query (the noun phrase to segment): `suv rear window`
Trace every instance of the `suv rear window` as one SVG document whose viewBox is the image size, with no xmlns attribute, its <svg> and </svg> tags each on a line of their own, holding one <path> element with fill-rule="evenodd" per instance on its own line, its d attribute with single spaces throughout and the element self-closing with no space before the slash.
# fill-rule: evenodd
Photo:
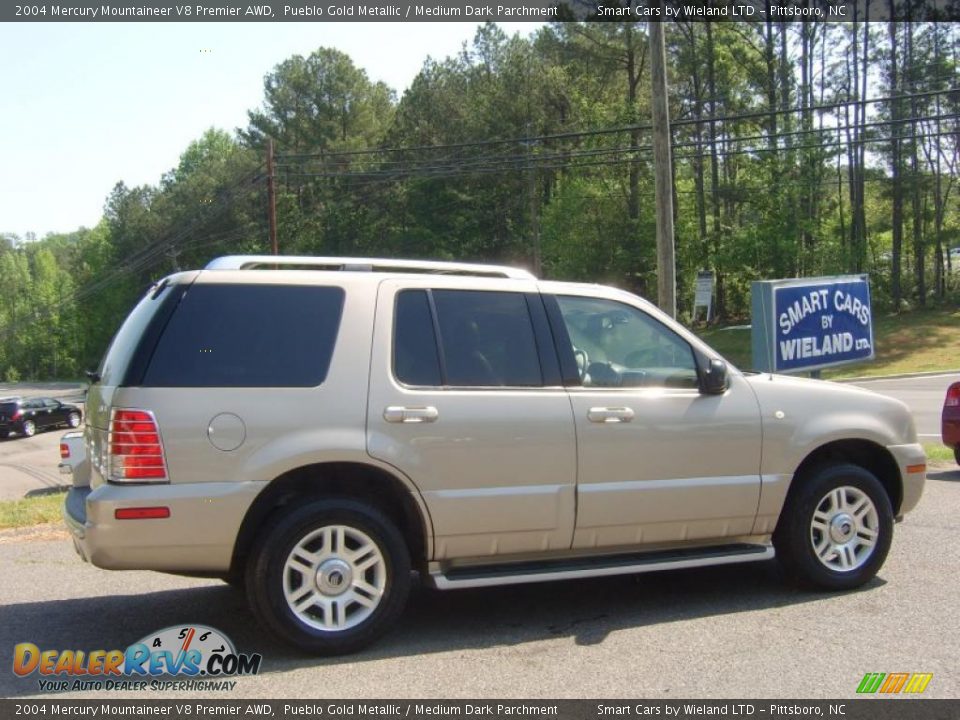
<svg viewBox="0 0 960 720">
<path fill-rule="evenodd" d="M 326 378 L 342 313 L 345 291 L 336 287 L 267 285 L 194 284 L 184 295 L 161 337 L 143 379 L 143 385 L 159 387 L 310 387 L 318 385 Z"/>
<path fill-rule="evenodd" d="M 101 362 L 98 372 L 102 385 L 109 386 L 123 384 L 125 375 L 154 317 L 168 300 L 176 301 L 172 294 L 177 286 L 166 284 L 155 288 L 151 288 L 130 313 L 114 336 L 108 349 Z"/>
</svg>

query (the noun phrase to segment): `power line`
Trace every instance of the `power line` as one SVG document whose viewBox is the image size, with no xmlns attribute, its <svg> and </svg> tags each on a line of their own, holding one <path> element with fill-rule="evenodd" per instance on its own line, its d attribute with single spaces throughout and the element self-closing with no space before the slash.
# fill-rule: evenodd
<svg viewBox="0 0 960 720">
<path fill-rule="evenodd" d="M 467 175 L 496 174 L 513 171 L 526 172 L 530 167 L 530 157 L 520 155 L 493 159 L 474 158 L 471 162 L 380 170 L 344 172 L 288 172 L 284 175 L 289 178 L 299 177 L 367 181 L 393 181 L 422 178 L 431 179 Z M 533 156 L 533 166 L 540 170 L 559 170 L 631 163 L 648 157 L 652 151 L 649 145 L 635 147 L 621 145 L 613 147 Z M 834 128 L 797 131 L 794 135 L 817 135 L 821 142 L 772 147 L 761 145 L 748 148 L 722 148 L 713 153 L 677 153 L 673 156 L 678 160 L 769 153 L 781 153 L 813 149 L 832 151 L 849 144 L 845 139 L 836 137 L 850 128 L 842 126 Z M 945 131 L 937 133 L 925 132 L 915 138 L 908 136 L 861 137 L 855 144 L 869 144 L 888 143 L 896 139 L 905 141 L 954 136 L 956 132 Z M 769 140 L 768 136 L 727 137 L 723 141 L 724 145 L 736 145 L 753 140 Z M 878 128 L 923 120 L 918 118 L 904 121 L 881 121 L 860 127 Z M 674 144 L 674 148 L 699 148 L 710 143 L 694 141 Z M 611 158 L 604 161 L 592 162 L 573 162 L 583 158 Z M 927 120 L 946 119 L 957 119 L 960 115 L 932 116 Z"/>
<path fill-rule="evenodd" d="M 297 158 L 345 158 L 390 153 L 416 152 L 530 143 L 631 132 L 642 130 L 652 130 L 652 124 L 634 124 L 609 128 L 521 137 L 510 139 L 493 139 L 445 144 L 373 148 L 344 151 L 327 151 L 307 153 L 280 153 L 276 155 L 278 161 Z M 960 87 L 955 86 L 949 88 L 863 99 L 853 99 L 812 106 L 786 109 L 770 109 L 730 115 L 682 119 L 671 122 L 671 127 L 729 122 L 748 119 L 767 118 L 774 115 L 823 112 L 853 105 L 872 104 L 940 95 L 960 91 Z"/>
<path fill-rule="evenodd" d="M 258 169 L 255 173 L 245 175 L 237 182 L 220 193 L 218 202 L 202 211 L 200 215 L 187 225 L 176 232 L 154 241 L 119 263 L 117 267 L 57 302 L 40 308 L 35 308 L 29 316 L 19 319 L 12 325 L 0 330 L 0 337 L 5 338 L 25 327 L 48 318 L 57 311 L 72 304 L 76 304 L 122 278 L 152 267 L 165 258 L 169 249 L 178 246 L 182 249 L 190 246 L 190 241 L 184 242 L 200 223 L 211 220 L 231 203 L 239 192 L 255 185 L 263 179 Z"/>
</svg>

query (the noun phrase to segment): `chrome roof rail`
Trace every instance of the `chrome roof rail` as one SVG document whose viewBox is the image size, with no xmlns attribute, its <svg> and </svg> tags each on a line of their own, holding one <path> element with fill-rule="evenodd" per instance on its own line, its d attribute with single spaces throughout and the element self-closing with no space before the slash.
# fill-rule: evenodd
<svg viewBox="0 0 960 720">
<path fill-rule="evenodd" d="M 507 266 L 439 261 L 403 260 L 398 259 L 265 255 L 237 255 L 219 257 L 206 264 L 205 270 L 291 269 L 312 269 L 336 271 L 357 271 L 399 273 L 419 273 L 497 277 L 515 279 L 537 279 L 527 270 Z"/>
</svg>

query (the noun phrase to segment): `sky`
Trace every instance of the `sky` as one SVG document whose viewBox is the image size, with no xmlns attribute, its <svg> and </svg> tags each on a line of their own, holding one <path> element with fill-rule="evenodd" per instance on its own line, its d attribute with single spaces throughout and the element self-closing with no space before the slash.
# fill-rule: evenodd
<svg viewBox="0 0 960 720">
<path fill-rule="evenodd" d="M 119 180 L 130 186 L 157 183 L 165 172 L 177 165 L 180 154 L 210 126 L 230 131 L 247 125 L 247 111 L 262 105 L 263 77 L 291 54 L 306 55 L 322 45 L 346 52 L 374 81 L 382 80 L 401 95 L 429 56 L 438 60 L 454 54 L 475 35 L 476 23 L 157 23 L 0 23 L 0 155 L 0 233 L 14 233 L 23 239 L 29 231 L 41 238 L 50 232 L 67 232 L 98 223 L 107 195 Z M 506 33 L 528 35 L 541 23 L 502 23 Z"/>
</svg>

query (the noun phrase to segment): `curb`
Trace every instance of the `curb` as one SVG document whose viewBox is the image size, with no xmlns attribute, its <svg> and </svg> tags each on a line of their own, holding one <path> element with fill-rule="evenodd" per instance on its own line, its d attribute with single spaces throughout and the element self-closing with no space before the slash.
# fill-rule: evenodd
<svg viewBox="0 0 960 720">
<path fill-rule="evenodd" d="M 831 380 L 832 382 L 847 383 L 864 382 L 886 380 L 907 379 L 912 378 L 933 377 L 954 374 L 960 376 L 960 369 L 949 369 L 945 370 L 928 371 L 877 376 L 864 376 L 852 378 L 846 378 Z"/>
<path fill-rule="evenodd" d="M 32 489 L 25 493 L 24 498 L 30 498 L 34 497 L 59 494 L 68 492 L 70 488 L 70 485 L 58 485 L 47 487 Z"/>
</svg>

